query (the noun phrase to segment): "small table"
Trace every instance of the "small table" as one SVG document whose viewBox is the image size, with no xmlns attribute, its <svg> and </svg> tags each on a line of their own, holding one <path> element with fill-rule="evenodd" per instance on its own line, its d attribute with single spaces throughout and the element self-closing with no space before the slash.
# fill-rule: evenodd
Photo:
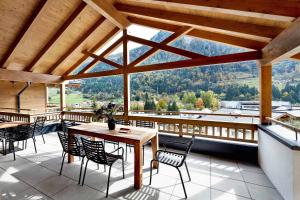
<svg viewBox="0 0 300 200">
<path fill-rule="evenodd" d="M 117 125 L 115 130 L 109 130 L 107 124 L 94 122 L 93 123 L 83 124 L 78 126 L 68 127 L 68 134 L 71 135 L 78 134 L 112 141 L 125 143 L 130 144 L 134 146 L 134 187 L 139 190 L 142 186 L 142 174 L 143 176 L 142 167 L 142 159 L 143 161 L 142 147 L 147 141 L 151 140 L 151 144 L 152 148 L 153 158 L 155 158 L 156 151 L 158 150 L 158 139 L 157 130 L 155 129 L 136 127 Z M 119 133 L 120 128 L 126 128 L 130 129 L 130 133 Z M 74 161 L 73 156 L 69 154 L 68 157 L 68 162 L 70 163 Z M 153 162 L 153 167 L 156 168 L 158 164 L 155 162 Z"/>
<path fill-rule="evenodd" d="M 12 128 L 16 127 L 20 125 L 26 125 L 30 124 L 29 122 L 15 121 L 13 122 L 1 122 L 0 125 L 0 129 L 5 129 Z M 0 138 L 3 140 L 3 144 L 6 144 L 5 138 L 5 135 L 4 136 L 3 138 Z M 4 148 L 4 151 L 0 151 L 0 153 L 3 153 L 1 154 L 6 155 L 6 151 Z M 18 149 L 15 150 L 18 151 Z M 4 135 L 5 133 L 4 131 Z"/>
</svg>

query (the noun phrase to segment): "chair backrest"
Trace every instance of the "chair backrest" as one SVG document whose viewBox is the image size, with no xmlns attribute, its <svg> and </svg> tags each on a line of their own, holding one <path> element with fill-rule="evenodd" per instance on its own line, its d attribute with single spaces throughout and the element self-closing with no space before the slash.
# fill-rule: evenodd
<svg viewBox="0 0 300 200">
<path fill-rule="evenodd" d="M 41 117 L 37 117 L 34 123 L 34 125 L 33 130 L 34 134 L 39 133 L 41 133 L 44 127 L 45 121 L 46 121 L 46 117 L 42 116 Z"/>
<path fill-rule="evenodd" d="M 105 151 L 104 146 L 102 141 L 92 141 L 81 137 L 82 145 L 83 143 L 83 148 L 85 152 L 87 159 L 88 159 L 100 164 L 107 164 L 107 160 Z"/>
<path fill-rule="evenodd" d="M 25 140 L 29 139 L 33 137 L 32 133 L 32 129 L 30 125 L 20 125 L 16 127 L 15 127 L 13 131 L 14 133 L 14 140 L 19 141 Z"/>
<path fill-rule="evenodd" d="M 193 135 L 190 141 L 189 140 L 185 153 L 186 151 L 186 155 L 190 153 L 189 152 L 191 151 L 192 146 L 194 143 L 195 139 L 195 135 Z"/>
<path fill-rule="evenodd" d="M 79 156 L 80 154 L 80 147 L 78 141 L 76 137 L 72 135 L 73 136 L 67 136 L 66 134 L 59 132 L 57 132 L 61 144 L 64 152 L 68 153 L 75 156 Z M 70 145 L 70 149 L 69 147 Z"/>
<path fill-rule="evenodd" d="M 121 119 L 122 120 L 116 120 L 116 124 L 125 125 L 130 126 L 131 125 L 130 121 L 126 121 Z"/>
<path fill-rule="evenodd" d="M 137 120 L 136 123 L 136 127 L 142 127 L 151 128 L 155 128 L 155 123 L 151 121 L 147 121 Z"/>
</svg>

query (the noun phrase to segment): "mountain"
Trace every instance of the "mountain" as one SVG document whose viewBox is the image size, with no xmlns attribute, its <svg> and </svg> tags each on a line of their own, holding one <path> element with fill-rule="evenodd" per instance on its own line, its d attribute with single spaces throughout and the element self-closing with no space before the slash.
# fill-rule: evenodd
<svg viewBox="0 0 300 200">
<path fill-rule="evenodd" d="M 218 95 L 227 100 L 252 100 L 257 97 L 257 84 L 258 70 L 254 61 L 216 65 L 201 67 L 153 72 L 140 73 L 131 75 L 131 91 L 133 96 L 143 96 L 146 92 L 153 95 L 162 94 L 172 95 L 177 94 L 182 95 L 186 91 L 191 91 L 198 93 L 202 90 L 212 90 Z M 230 54 L 247 51 L 245 49 L 224 45 L 215 42 L 184 36 L 171 44 L 171 46 L 195 52 L 207 56 L 212 56 Z M 89 79 L 83 80 L 81 89 L 84 94 L 98 95 L 99 99 L 112 98 L 120 98 L 122 95 L 123 85 L 121 76 L 116 76 L 97 79 Z M 273 66 L 273 77 L 279 77 L 279 83 L 287 79 L 283 75 L 294 75 L 298 74 L 300 80 L 300 75 L 298 70 L 299 64 L 293 61 L 284 61 Z M 142 65 L 167 62 L 186 59 L 185 58 L 165 51 L 160 51 L 139 65 Z M 150 49 L 148 46 L 141 46 L 130 51 L 130 61 L 134 60 Z M 167 32 L 161 31 L 150 39 L 155 42 L 161 42 L 171 34 Z M 99 63 L 91 70 L 94 72 L 115 69 L 103 63 Z M 123 61 L 122 53 L 111 55 L 107 58 L 121 65 Z M 227 93 L 231 94 L 229 97 Z"/>
</svg>

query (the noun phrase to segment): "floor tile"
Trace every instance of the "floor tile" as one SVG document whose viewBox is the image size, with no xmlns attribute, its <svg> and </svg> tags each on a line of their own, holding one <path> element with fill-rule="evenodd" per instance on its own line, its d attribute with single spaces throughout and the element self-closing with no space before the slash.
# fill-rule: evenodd
<svg viewBox="0 0 300 200">
<path fill-rule="evenodd" d="M 184 182 L 187 194 L 189 200 L 200 200 L 198 199 L 205 200 L 210 200 L 210 189 L 209 187 L 205 187 L 191 182 Z M 171 198 L 172 200 L 179 199 L 184 199 L 185 195 L 184 194 L 183 188 L 180 180 L 178 180 L 174 189 L 173 194 Z"/>
<path fill-rule="evenodd" d="M 212 176 L 211 179 L 211 187 L 225 192 L 233 194 L 238 195 L 245 197 L 250 198 L 250 195 L 247 188 L 245 183 L 244 182 L 226 178 L 218 176 Z"/>
<path fill-rule="evenodd" d="M 213 189 L 211 189 L 211 200 L 249 200 L 249 198 L 247 198 L 239 196 L 224 192 Z"/>
<path fill-rule="evenodd" d="M 260 186 L 252 184 L 247 183 L 247 186 L 251 195 L 252 199 L 259 200 L 283 200 L 283 199 L 280 195 L 275 189 L 267 187 Z"/>
<path fill-rule="evenodd" d="M 251 183 L 263 186 L 270 187 L 274 187 L 270 181 L 266 176 L 267 175 L 255 173 L 249 172 L 242 172 L 242 176 L 244 177 L 245 182 Z"/>
</svg>

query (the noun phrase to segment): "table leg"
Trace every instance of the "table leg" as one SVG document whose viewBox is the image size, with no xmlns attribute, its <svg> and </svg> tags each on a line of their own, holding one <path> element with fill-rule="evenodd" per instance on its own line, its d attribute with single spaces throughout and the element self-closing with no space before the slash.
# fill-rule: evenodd
<svg viewBox="0 0 300 200">
<path fill-rule="evenodd" d="M 73 156 L 69 154 L 68 155 L 68 163 L 70 163 L 74 162 L 74 156 Z M 68 131 L 68 138 L 69 140 L 71 136 L 72 138 L 73 134 L 70 132 L 72 131 Z M 72 148 L 70 144 L 70 140 L 68 143 L 68 147 L 69 149 Z"/>
<path fill-rule="evenodd" d="M 136 143 L 134 146 L 134 188 L 136 189 L 140 189 L 142 186 L 142 180 L 143 176 L 142 169 L 142 147 L 141 143 Z"/>
<path fill-rule="evenodd" d="M 151 145 L 152 149 L 153 159 L 156 159 L 156 153 L 158 149 L 159 144 L 158 143 L 158 134 L 156 134 L 156 136 L 151 139 Z M 153 162 L 153 168 L 158 168 L 158 162 Z"/>
</svg>

